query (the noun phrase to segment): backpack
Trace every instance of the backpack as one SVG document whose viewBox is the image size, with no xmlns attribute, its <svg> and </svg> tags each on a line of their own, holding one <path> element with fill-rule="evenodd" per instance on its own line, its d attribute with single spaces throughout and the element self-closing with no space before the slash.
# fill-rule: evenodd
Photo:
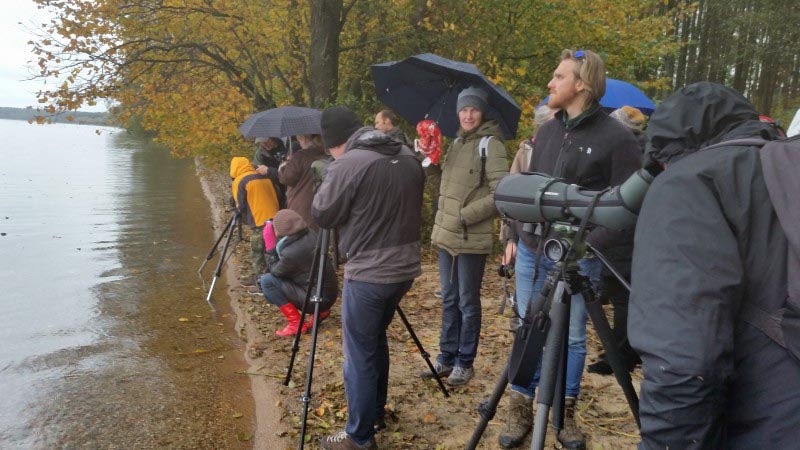
<svg viewBox="0 0 800 450">
<path fill-rule="evenodd" d="M 733 140 L 712 145 L 704 149 L 726 146 L 760 146 L 759 156 L 767 190 L 780 224 L 787 238 L 787 298 L 783 307 L 772 313 L 766 311 L 754 304 L 743 305 L 739 317 L 764 333 L 774 341 L 789 351 L 796 359 L 800 360 L 800 207 L 797 200 L 797 194 L 800 190 L 800 135 L 789 138 L 769 141 L 758 138 Z"/>
<path fill-rule="evenodd" d="M 492 136 L 483 136 L 479 142 L 478 151 L 478 155 L 481 161 L 480 184 L 482 185 L 485 179 L 486 175 L 486 162 L 487 158 L 489 141 L 494 137 Z M 459 136 L 454 142 L 458 142 L 462 139 Z"/>
</svg>

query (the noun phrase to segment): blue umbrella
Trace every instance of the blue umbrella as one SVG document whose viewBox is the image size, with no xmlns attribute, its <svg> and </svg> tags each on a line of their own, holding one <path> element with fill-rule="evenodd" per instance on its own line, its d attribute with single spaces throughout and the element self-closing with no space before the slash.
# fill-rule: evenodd
<svg viewBox="0 0 800 450">
<path fill-rule="evenodd" d="M 507 92 L 490 81 L 475 65 L 448 59 L 433 54 L 427 53 L 409 57 L 403 60 L 372 65 L 371 68 L 378 98 L 398 114 L 413 124 L 427 118 L 436 121 L 444 135 L 454 137 L 458 131 L 459 125 L 456 108 L 457 97 L 460 91 L 470 86 L 480 87 L 488 93 L 489 108 L 486 114 L 486 118 L 497 120 L 505 138 L 510 139 L 515 137 L 521 112 L 521 108 Z"/>
<path fill-rule="evenodd" d="M 623 106 L 631 106 L 637 108 L 643 113 L 648 116 L 652 114 L 655 108 L 655 104 L 638 88 L 632 84 L 627 82 L 610 78 L 606 78 L 606 90 L 605 95 L 601 98 L 600 103 L 604 110 L 610 112 Z M 547 96 L 538 106 L 548 103 L 549 96 Z"/>
<path fill-rule="evenodd" d="M 292 106 L 283 106 L 251 114 L 247 119 L 238 129 L 245 138 L 272 137 L 279 138 L 291 136 L 310 134 L 321 134 L 320 123 L 321 111 L 311 108 Z"/>
</svg>

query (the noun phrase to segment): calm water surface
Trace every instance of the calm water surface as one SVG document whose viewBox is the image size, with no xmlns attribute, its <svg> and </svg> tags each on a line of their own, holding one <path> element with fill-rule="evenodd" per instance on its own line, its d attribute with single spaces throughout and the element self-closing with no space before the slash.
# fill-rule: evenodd
<svg viewBox="0 0 800 450">
<path fill-rule="evenodd" d="M 247 378 L 235 372 L 244 370 L 241 344 L 235 335 L 224 284 L 215 288 L 215 310 L 209 306 L 197 270 L 213 244 L 216 232 L 210 228 L 211 214 L 191 161 L 174 160 L 165 152 L 118 129 L 76 125 L 33 126 L 21 121 L 0 121 L 0 241 L 0 448 L 248 448 L 253 428 L 253 406 Z"/>
</svg>

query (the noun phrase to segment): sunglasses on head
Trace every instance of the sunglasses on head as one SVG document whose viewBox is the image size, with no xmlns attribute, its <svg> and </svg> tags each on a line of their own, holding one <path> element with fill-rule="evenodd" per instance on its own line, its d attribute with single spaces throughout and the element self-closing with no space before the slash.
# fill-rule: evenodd
<svg viewBox="0 0 800 450">
<path fill-rule="evenodd" d="M 585 54 L 584 50 L 578 50 L 574 52 L 573 57 L 574 59 L 583 60 L 585 56 Z"/>
</svg>

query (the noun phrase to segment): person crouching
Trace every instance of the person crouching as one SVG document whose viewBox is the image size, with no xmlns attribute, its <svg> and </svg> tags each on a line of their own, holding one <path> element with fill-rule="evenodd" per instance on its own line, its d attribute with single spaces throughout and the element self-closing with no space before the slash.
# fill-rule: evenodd
<svg viewBox="0 0 800 450">
<path fill-rule="evenodd" d="M 317 233 L 311 230 L 299 214 L 292 210 L 284 209 L 277 212 L 272 222 L 272 227 L 278 240 L 274 249 L 268 249 L 269 258 L 267 272 L 259 279 L 262 291 L 267 301 L 277 306 L 288 322 L 286 327 L 275 332 L 276 336 L 291 336 L 296 334 L 301 320 L 300 311 L 309 285 L 316 286 L 317 272 L 312 273 L 312 264 L 317 242 Z M 338 295 L 338 282 L 331 260 L 326 255 L 319 319 L 327 318 Z M 313 325 L 313 315 L 303 326 L 302 333 L 307 332 Z M 313 314 L 314 304 L 308 301 L 304 313 Z"/>
</svg>

